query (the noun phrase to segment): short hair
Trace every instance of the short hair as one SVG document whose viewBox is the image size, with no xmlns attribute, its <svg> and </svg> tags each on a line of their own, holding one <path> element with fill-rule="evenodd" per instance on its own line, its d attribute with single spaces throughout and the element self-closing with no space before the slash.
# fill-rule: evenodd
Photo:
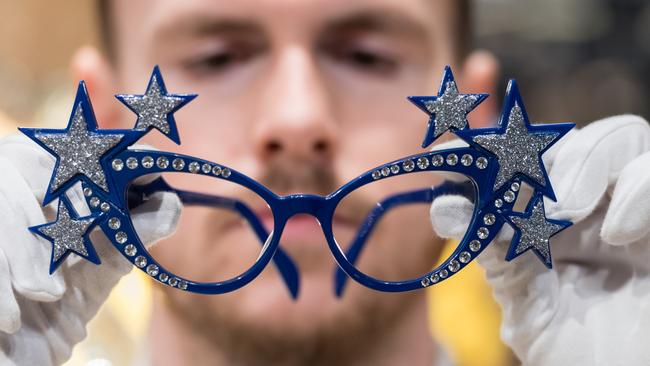
<svg viewBox="0 0 650 366">
<path fill-rule="evenodd" d="M 452 17 L 450 33 L 455 37 L 455 42 L 452 43 L 454 48 L 453 54 L 456 61 L 460 61 L 464 59 L 471 49 L 473 37 L 472 18 L 472 8 L 471 0 L 450 0 L 453 5 L 451 17 Z M 113 24 L 114 16 L 111 5 L 110 0 L 97 0 L 97 15 L 100 39 L 101 45 L 105 51 L 109 59 L 113 60 L 116 52 L 115 47 L 115 41 L 113 35 Z"/>
</svg>

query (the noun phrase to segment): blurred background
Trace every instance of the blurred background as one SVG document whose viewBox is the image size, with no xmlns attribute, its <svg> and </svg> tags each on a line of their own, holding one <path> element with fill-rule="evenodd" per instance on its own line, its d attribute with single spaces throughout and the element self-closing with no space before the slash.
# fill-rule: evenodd
<svg viewBox="0 0 650 366">
<path fill-rule="evenodd" d="M 611 115 L 631 112 L 650 119 L 650 1 L 642 0 L 478 0 L 474 2 L 475 38 L 474 47 L 492 50 L 502 63 L 501 90 L 505 88 L 508 78 L 517 78 L 532 122 L 571 121 L 582 124 Z M 15 131 L 16 125 L 64 126 L 68 119 L 76 81 L 70 79 L 68 67 L 71 55 L 80 45 L 97 43 L 94 1 L 76 0 L 48 2 L 33 0 L 14 1 L 0 0 L 0 13 L 4 15 L 0 27 L 0 135 Z M 75 353 L 68 365 L 92 365 L 126 364 L 137 355 L 136 340 L 142 338 L 146 332 L 151 288 L 146 280 L 134 272 L 121 283 L 100 315 L 90 326 L 89 338 Z M 471 291 L 471 284 L 463 283 L 463 278 L 482 276 L 480 270 L 474 265 L 472 271 L 463 271 L 456 282 L 447 282 L 433 290 L 444 294 L 432 296 L 432 329 L 461 365 L 481 364 L 476 362 L 477 344 L 483 344 L 478 356 L 484 359 L 500 360 L 498 364 L 508 364 L 513 358 L 498 341 L 498 316 L 468 319 L 473 329 L 486 328 L 485 332 L 479 331 L 468 333 L 445 324 L 451 312 L 460 312 L 476 303 L 484 307 L 491 294 L 482 287 L 477 291 Z M 452 300 L 461 293 L 475 293 L 476 298 Z M 490 334 L 489 339 L 482 338 L 483 333 Z M 120 351 L 107 353 L 107 348 Z"/>
<path fill-rule="evenodd" d="M 508 78 L 514 77 L 519 81 L 529 114 L 534 121 L 572 121 L 582 124 L 613 114 L 634 113 L 648 118 L 650 114 L 650 32 L 650 2 L 643 0 L 477 0 L 474 5 L 475 31 L 475 46 L 493 51 L 502 63 L 502 83 L 504 88 Z M 75 49 L 84 44 L 94 44 L 98 41 L 95 26 L 94 1 L 73 0 L 52 2 L 0 0 L 0 12 L 7 15 L 0 24 L 0 112 L 5 119 L 38 123 L 66 123 L 69 111 L 69 97 L 74 90 L 75 81 L 68 79 L 68 62 Z"/>
</svg>

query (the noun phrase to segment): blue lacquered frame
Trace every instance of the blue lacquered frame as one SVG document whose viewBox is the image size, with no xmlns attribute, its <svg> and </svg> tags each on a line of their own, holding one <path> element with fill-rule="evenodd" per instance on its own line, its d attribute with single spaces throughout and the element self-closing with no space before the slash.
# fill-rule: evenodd
<svg viewBox="0 0 650 366">
<path fill-rule="evenodd" d="M 127 148 L 151 130 L 98 130 L 85 88 L 82 83 L 74 105 L 82 105 L 92 133 L 98 136 L 118 131 L 125 135 L 122 142 L 98 160 L 106 176 L 107 190 L 100 188 L 83 175 L 66 183 L 60 190 L 47 192 L 46 203 L 61 195 L 77 181 L 81 181 L 85 199 L 97 224 L 124 257 L 157 281 L 179 289 L 202 294 L 220 294 L 236 290 L 254 280 L 272 260 L 294 298 L 298 295 L 300 282 L 296 265 L 279 246 L 285 224 L 293 215 L 306 214 L 315 217 L 319 222 L 338 267 L 334 275 L 335 293 L 340 296 L 345 289 L 348 276 L 366 287 L 381 291 L 398 292 L 418 289 L 447 280 L 474 260 L 492 241 L 512 213 L 522 182 L 533 186 L 535 195 L 555 198 L 546 171 L 542 169 L 547 185 L 541 185 L 522 174 L 516 175 L 496 191 L 493 185 L 500 165 L 497 156 L 473 142 L 471 137 L 476 135 L 503 134 L 510 111 L 516 105 L 521 106 L 528 133 L 553 134 L 557 142 L 574 124 L 530 125 L 515 83 L 511 81 L 508 87 L 499 127 L 487 129 L 450 128 L 451 132 L 466 140 L 469 146 L 432 151 L 401 158 L 367 171 L 327 196 L 304 194 L 279 196 L 253 179 L 227 166 L 190 156 L 169 152 Z M 151 256 L 138 236 L 129 214 L 129 209 L 142 203 L 149 195 L 160 191 L 175 192 L 184 205 L 212 206 L 236 211 L 247 221 L 260 240 L 261 254 L 251 268 L 236 277 L 220 282 L 196 282 L 172 273 Z M 474 200 L 474 211 L 466 233 L 452 254 L 438 266 L 425 275 L 405 281 L 385 281 L 374 278 L 357 269 L 355 264 L 376 224 L 389 209 L 408 204 L 430 204 L 436 197 L 449 194 L 461 194 Z M 338 245 L 332 230 L 332 220 L 337 206 L 350 193 L 368 184 L 384 179 L 427 171 L 453 172 L 468 177 L 468 182 L 461 183 L 446 181 L 437 186 L 399 193 L 383 200 L 368 214 L 346 252 Z M 231 198 L 175 189 L 161 177 L 142 185 L 133 184 L 139 177 L 158 173 L 184 173 L 203 175 L 240 185 L 255 193 L 267 203 L 273 213 L 274 229 L 270 234 L 254 212 L 244 202 Z M 454 77 L 447 66 L 438 97 L 411 97 L 413 102 L 426 111 L 426 101 L 440 98 Z M 69 128 L 65 130 L 20 129 L 46 149 L 48 148 L 35 137 L 39 133 L 66 133 Z M 153 71 L 167 93 L 157 66 Z M 427 137 L 437 121 L 432 114 Z M 485 95 L 477 95 L 476 104 L 483 100 Z"/>
</svg>

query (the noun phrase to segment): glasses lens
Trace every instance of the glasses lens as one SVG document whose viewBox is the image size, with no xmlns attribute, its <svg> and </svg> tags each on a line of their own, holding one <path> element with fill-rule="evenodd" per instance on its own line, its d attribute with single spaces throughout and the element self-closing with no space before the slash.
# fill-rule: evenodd
<svg viewBox="0 0 650 366">
<path fill-rule="evenodd" d="M 433 199 L 437 191 L 442 191 L 443 178 L 439 173 L 426 171 L 380 178 L 349 193 L 337 206 L 333 220 L 333 233 L 337 243 L 348 260 L 359 270 L 367 275 L 383 281 L 404 281 L 416 279 L 430 272 L 437 265 L 445 241 L 436 235 L 431 224 L 429 211 Z M 459 175 L 452 178 L 457 181 L 469 180 Z M 468 188 L 469 194 L 474 195 L 473 188 Z M 466 231 L 468 223 L 464 223 Z M 448 178 L 450 173 L 445 173 Z"/>
<path fill-rule="evenodd" d="M 169 271 L 178 276 L 197 282 L 221 282 L 239 276 L 252 267 L 261 254 L 265 243 L 273 229 L 273 216 L 267 202 L 249 189 L 225 179 L 198 174 L 175 172 L 143 176 L 139 178 L 130 187 L 128 191 L 130 206 L 141 199 L 154 199 L 162 193 L 147 192 L 155 186 L 161 187 L 160 179 L 176 190 L 183 206 L 175 233 L 147 249 L 153 258 Z M 161 223 L 149 222 L 140 222 L 136 217 L 138 206 L 129 209 L 134 226 L 140 239 L 150 237 L 155 225 Z"/>
</svg>

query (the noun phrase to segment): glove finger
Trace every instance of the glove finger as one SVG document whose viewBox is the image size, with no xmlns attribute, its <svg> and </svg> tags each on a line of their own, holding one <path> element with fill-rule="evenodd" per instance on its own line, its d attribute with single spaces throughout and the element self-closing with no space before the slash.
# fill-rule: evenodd
<svg viewBox="0 0 650 366">
<path fill-rule="evenodd" d="M 30 299 L 38 301 L 53 301 L 59 299 L 65 291 L 65 284 L 62 277 L 56 273 L 50 275 L 48 269 L 50 264 L 51 244 L 46 240 L 30 232 L 28 227 L 42 224 L 46 222 L 41 206 L 35 198 L 30 188 L 23 178 L 4 157 L 0 157 L 0 168 L 3 172 L 3 178 L 0 183 L 0 222 L 4 225 L 3 236 L 0 243 L 9 264 L 13 286 L 19 293 Z"/>
<path fill-rule="evenodd" d="M 650 234 L 650 151 L 628 164 L 621 173 L 614 190 L 611 201 L 603 222 L 600 235 L 603 240 L 611 244 L 618 245 L 628 244 L 637 241 Z"/>
<path fill-rule="evenodd" d="M 182 204 L 179 198 L 176 194 L 169 192 L 156 192 L 150 196 L 146 202 L 130 211 L 133 224 L 142 242 L 148 246 L 173 234 L 176 229 L 182 208 Z"/>
<path fill-rule="evenodd" d="M 1 249 L 0 252 L 0 331 L 5 333 L 12 334 L 19 330 L 21 325 L 20 314 L 20 309 L 18 305 L 12 288 L 9 266 L 6 258 Z"/>
<path fill-rule="evenodd" d="M 452 239 L 461 240 L 464 236 L 466 232 L 473 215 L 474 205 L 466 197 L 458 195 L 445 195 L 435 199 L 432 203 L 430 210 L 430 219 L 434 230 L 439 237 L 447 239 Z M 513 233 L 512 229 L 506 223 L 502 228 L 494 240 L 497 241 L 510 241 Z M 505 258 L 505 254 L 501 258 Z"/>
<path fill-rule="evenodd" d="M 31 189 L 39 202 L 42 202 L 45 193 L 48 187 L 49 181 L 52 175 L 55 162 L 55 158 L 37 144 L 21 133 L 16 133 L 8 136 L 0 140 L 0 155 L 10 161 Z"/>
<path fill-rule="evenodd" d="M 430 208 L 430 219 L 434 230 L 439 237 L 447 239 L 451 238 L 459 240 L 463 237 L 470 221 L 472 217 L 474 206 L 467 198 L 459 195 L 445 195 L 435 199 Z"/>
<path fill-rule="evenodd" d="M 618 176 L 627 163 L 650 149 L 650 128 L 645 120 L 637 116 L 623 115 L 604 119 L 591 124 L 571 136 L 571 139 L 564 144 L 555 157 L 549 176 L 554 188 L 558 202 L 550 202 L 546 210 L 555 217 L 567 219 L 577 222 L 583 219 L 593 211 L 604 194 L 609 184 L 615 182 Z"/>
</svg>

